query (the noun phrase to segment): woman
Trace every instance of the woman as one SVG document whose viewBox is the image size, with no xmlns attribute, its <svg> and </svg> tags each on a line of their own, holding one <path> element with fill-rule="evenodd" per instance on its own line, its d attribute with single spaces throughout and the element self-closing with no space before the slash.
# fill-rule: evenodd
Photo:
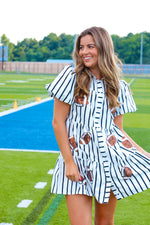
<svg viewBox="0 0 150 225">
<path fill-rule="evenodd" d="M 127 83 L 124 81 L 119 81 L 120 70 L 118 66 L 119 60 L 115 55 L 112 41 L 110 36 L 105 29 L 97 27 L 93 27 L 84 31 L 78 36 L 74 53 L 75 69 L 71 66 L 64 67 L 64 69 L 51 84 L 46 86 L 51 96 L 55 98 L 54 105 L 54 109 L 53 126 L 56 138 L 61 152 L 56 164 L 51 189 L 52 193 L 65 194 L 71 225 L 92 225 L 92 198 L 94 195 L 95 201 L 95 225 L 114 225 L 114 216 L 117 200 L 137 193 L 145 190 L 150 187 L 150 154 L 146 152 L 131 139 L 123 130 L 123 113 L 136 111 L 136 107 Z"/>
</svg>

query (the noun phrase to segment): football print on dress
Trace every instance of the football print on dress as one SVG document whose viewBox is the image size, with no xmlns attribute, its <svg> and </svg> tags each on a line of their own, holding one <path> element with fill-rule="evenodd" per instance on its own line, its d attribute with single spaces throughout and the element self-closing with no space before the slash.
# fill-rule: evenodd
<svg viewBox="0 0 150 225">
<path fill-rule="evenodd" d="M 88 144 L 90 142 L 91 138 L 91 133 L 89 132 L 84 132 L 81 137 L 79 143 L 82 144 Z"/>
<path fill-rule="evenodd" d="M 76 150 L 78 147 L 74 136 L 70 136 L 69 138 L 69 142 L 72 150 Z"/>
<path fill-rule="evenodd" d="M 128 179 L 129 178 L 133 175 L 132 171 L 129 167 L 125 166 L 126 167 L 122 168 L 121 174 L 124 179 Z"/>
<path fill-rule="evenodd" d="M 89 167 L 88 165 L 87 167 L 87 176 L 90 182 L 94 181 L 93 180 L 93 172 Z"/>
<path fill-rule="evenodd" d="M 113 146 L 116 144 L 117 140 L 116 136 L 113 134 L 111 134 L 107 136 L 107 144 Z"/>
<path fill-rule="evenodd" d="M 82 97 L 78 95 L 77 94 L 74 98 L 74 103 L 75 101 L 76 105 L 81 106 L 88 105 L 89 103 L 86 96 L 82 96 Z"/>
<path fill-rule="evenodd" d="M 128 149 L 133 147 L 132 143 L 125 137 L 122 137 L 122 143 L 124 147 L 128 148 Z"/>
</svg>

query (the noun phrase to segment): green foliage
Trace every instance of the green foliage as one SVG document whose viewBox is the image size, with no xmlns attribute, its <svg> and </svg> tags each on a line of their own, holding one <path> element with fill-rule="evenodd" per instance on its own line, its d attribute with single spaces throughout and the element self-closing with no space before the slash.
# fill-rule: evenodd
<svg viewBox="0 0 150 225">
<path fill-rule="evenodd" d="M 74 45 L 74 36 L 63 33 L 58 37 L 55 33 L 51 33 L 38 42 L 36 39 L 26 38 L 23 41 L 19 42 L 15 45 L 9 41 L 9 40 L 4 33 L 1 37 L 1 44 L 8 45 L 9 51 L 9 61 L 33 61 L 44 62 L 48 59 L 71 59 Z M 140 62 L 141 35 L 140 33 L 134 34 L 130 32 L 127 36 L 123 37 L 116 35 L 112 35 L 112 39 L 114 44 L 115 51 L 118 56 L 122 61 L 123 63 L 130 64 L 139 64 Z M 143 64 L 150 64 L 150 33 L 144 31 L 143 36 Z"/>
<path fill-rule="evenodd" d="M 139 64 L 140 62 L 140 57 L 141 39 L 141 35 L 140 33 L 136 34 L 129 33 L 126 37 L 120 37 L 116 35 L 112 35 L 115 51 L 120 59 L 121 59 L 123 63 L 128 64 Z M 150 33 L 144 32 L 143 35 L 143 64 L 150 64 Z"/>
<path fill-rule="evenodd" d="M 12 60 L 14 57 L 13 53 L 14 49 L 14 46 L 16 46 L 12 43 L 10 41 L 4 33 L 0 38 L 0 41 L 2 45 L 7 46 L 8 46 L 9 52 L 8 61 L 12 61 Z"/>
<path fill-rule="evenodd" d="M 53 33 L 51 33 L 38 42 L 36 39 L 31 39 L 26 38 L 22 41 L 17 43 L 17 45 L 12 44 L 6 36 L 4 33 L 1 38 L 1 43 L 4 45 L 8 45 L 9 51 L 9 61 L 31 61 L 44 62 L 48 59 L 71 59 L 74 43 L 74 36 L 70 35 L 67 35 L 64 33 L 59 36 Z"/>
<path fill-rule="evenodd" d="M 5 34 L 3 34 L 0 39 L 2 44 L 4 45 L 8 45 L 9 41 L 10 42 L 8 38 L 7 38 Z"/>
</svg>

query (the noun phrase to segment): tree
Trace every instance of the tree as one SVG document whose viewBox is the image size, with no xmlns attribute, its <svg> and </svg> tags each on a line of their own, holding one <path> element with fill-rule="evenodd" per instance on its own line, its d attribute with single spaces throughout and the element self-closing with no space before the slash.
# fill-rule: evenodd
<svg viewBox="0 0 150 225">
<path fill-rule="evenodd" d="M 114 39 L 114 36 L 113 38 L 115 41 L 115 51 L 117 52 L 118 56 L 122 61 L 123 63 L 132 64 L 138 64 L 140 59 L 140 34 L 133 35 L 132 33 L 129 33 L 127 36 L 119 38 Z"/>
<path fill-rule="evenodd" d="M 146 64 L 150 64 L 150 33 L 144 32 L 143 35 L 143 63 Z"/>
<path fill-rule="evenodd" d="M 7 38 L 5 34 L 4 33 L 1 37 L 1 42 L 3 45 L 4 46 L 8 46 L 9 42 L 10 42 L 8 38 Z"/>
<path fill-rule="evenodd" d="M 15 44 L 14 46 L 14 44 L 10 42 L 9 38 L 6 38 L 8 37 L 4 34 L 3 34 L 0 39 L 3 46 L 8 46 L 8 61 L 13 61 L 14 56 L 13 52 Z"/>
<path fill-rule="evenodd" d="M 41 43 L 42 46 L 45 46 L 49 48 L 49 50 L 57 49 L 59 46 L 59 37 L 57 37 L 57 35 L 53 33 L 51 33 L 46 37 L 44 37 L 43 41 Z"/>
<path fill-rule="evenodd" d="M 13 54 L 14 56 L 13 61 L 26 61 L 26 55 L 24 49 L 24 47 L 23 46 L 19 46 L 16 48 L 14 48 Z"/>
<path fill-rule="evenodd" d="M 13 43 L 9 42 L 8 47 L 8 61 L 13 61 L 14 57 L 14 53 L 13 53 L 15 45 Z"/>
<path fill-rule="evenodd" d="M 71 59 L 74 46 L 74 36 L 63 33 L 58 37 L 55 33 L 51 33 L 38 42 L 36 39 L 26 38 L 23 41 L 19 42 L 15 45 L 11 43 L 5 34 L 2 35 L 1 39 L 2 45 L 8 45 L 9 52 L 9 56 L 8 61 L 38 61 L 44 62 L 48 59 Z M 141 37 L 140 33 L 136 34 L 130 33 L 127 36 L 123 37 L 114 34 L 112 37 L 115 52 L 122 61 L 123 63 L 134 64 L 140 64 L 140 53 Z M 150 63 L 150 33 L 144 31 L 143 36 L 143 64 L 147 64 Z"/>
</svg>

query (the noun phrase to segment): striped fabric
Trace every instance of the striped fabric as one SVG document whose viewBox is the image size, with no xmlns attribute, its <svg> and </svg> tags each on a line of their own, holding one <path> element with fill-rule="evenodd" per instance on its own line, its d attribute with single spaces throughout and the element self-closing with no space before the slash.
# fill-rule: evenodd
<svg viewBox="0 0 150 225">
<path fill-rule="evenodd" d="M 91 73 L 92 79 L 89 98 L 84 97 L 74 96 L 74 89 L 76 78 L 75 73 L 72 73 L 74 67 L 68 66 L 64 68 L 64 69 L 51 84 L 45 86 L 49 92 L 50 96 L 55 97 L 66 103 L 70 104 L 70 111 L 66 121 L 66 125 L 68 133 L 68 137 L 72 154 L 82 177 L 82 181 L 74 182 L 66 178 L 65 173 L 65 165 L 62 155 L 60 154 L 55 167 L 51 189 L 52 193 L 63 194 L 67 195 L 74 194 L 82 194 L 95 197 L 99 203 L 108 203 L 111 189 L 118 200 L 128 196 L 138 193 L 150 188 L 150 159 L 145 156 L 138 151 L 136 149 L 113 122 L 114 117 L 124 113 L 136 111 L 136 107 L 128 86 L 125 81 L 120 81 L 120 90 L 118 98 L 119 102 L 121 103 L 119 107 L 112 110 L 109 109 L 109 103 L 105 96 L 105 85 L 104 80 L 97 80 Z"/>
</svg>

